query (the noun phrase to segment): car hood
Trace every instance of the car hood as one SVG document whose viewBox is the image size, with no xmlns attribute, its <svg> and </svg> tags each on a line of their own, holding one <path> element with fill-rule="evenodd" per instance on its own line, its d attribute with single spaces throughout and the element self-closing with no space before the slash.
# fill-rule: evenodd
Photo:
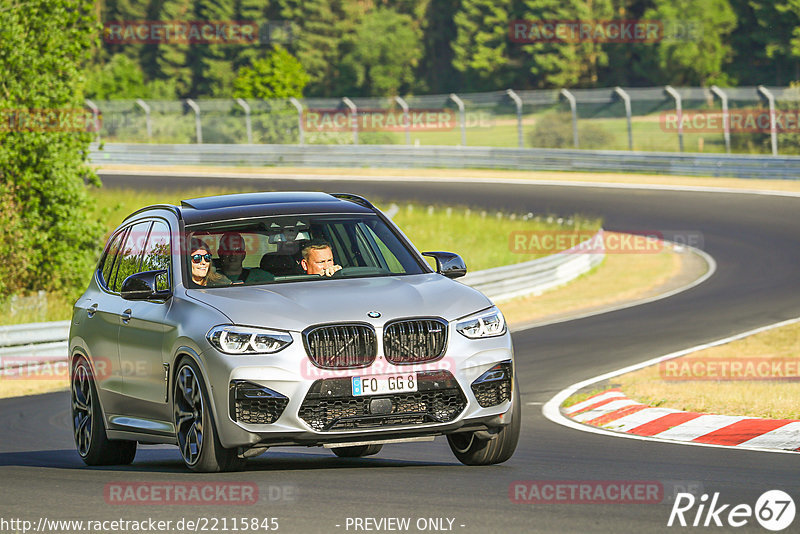
<svg viewBox="0 0 800 534">
<path fill-rule="evenodd" d="M 234 324 L 269 327 L 286 330 L 301 331 L 311 325 L 336 322 L 366 322 L 378 327 L 395 318 L 422 316 L 436 316 L 451 321 L 492 305 L 491 301 L 477 290 L 434 273 L 415 275 L 310 281 L 254 286 L 245 286 L 186 291 L 187 296 L 213 306 L 229 317 Z M 381 314 L 380 318 L 370 318 L 366 313 L 376 311 Z"/>
</svg>

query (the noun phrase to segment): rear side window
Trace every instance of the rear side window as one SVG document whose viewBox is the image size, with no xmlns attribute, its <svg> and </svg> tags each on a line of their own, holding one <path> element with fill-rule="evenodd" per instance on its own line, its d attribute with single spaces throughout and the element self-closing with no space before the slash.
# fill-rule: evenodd
<svg viewBox="0 0 800 534">
<path fill-rule="evenodd" d="M 101 263 L 98 268 L 101 274 L 101 283 L 104 287 L 108 288 L 108 282 L 113 272 L 118 251 L 119 251 L 120 245 L 126 233 L 127 229 L 121 231 L 113 236 Z"/>
<path fill-rule="evenodd" d="M 150 227 L 152 223 L 148 221 L 133 225 L 127 235 L 124 244 L 118 253 L 114 268 L 115 274 L 110 278 L 108 287 L 111 292 L 119 292 L 123 281 L 129 276 L 140 272 L 139 268 L 141 263 L 142 255 L 149 232 Z"/>
</svg>

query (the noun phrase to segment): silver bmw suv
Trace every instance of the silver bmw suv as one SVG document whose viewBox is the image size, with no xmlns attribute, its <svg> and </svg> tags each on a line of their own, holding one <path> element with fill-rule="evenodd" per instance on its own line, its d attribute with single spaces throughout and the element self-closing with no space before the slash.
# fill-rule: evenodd
<svg viewBox="0 0 800 534">
<path fill-rule="evenodd" d="M 363 198 L 354 195 L 298 192 L 238 194 L 184 200 L 180 206 L 154 205 L 131 214 L 111 235 L 87 290 L 75 304 L 69 342 L 72 417 L 77 451 L 87 465 L 131 464 L 138 444 L 177 444 L 187 468 L 200 472 L 242 469 L 246 460 L 278 445 L 324 446 L 341 458 L 378 454 L 384 444 L 431 440 L 444 434 L 456 458 L 467 465 L 488 465 L 508 461 L 517 446 L 521 417 L 519 392 L 515 381 L 512 343 L 501 312 L 481 293 L 452 279 L 467 273 L 459 255 L 443 252 L 420 253 L 385 215 Z M 435 258 L 435 272 L 421 256 Z"/>
</svg>

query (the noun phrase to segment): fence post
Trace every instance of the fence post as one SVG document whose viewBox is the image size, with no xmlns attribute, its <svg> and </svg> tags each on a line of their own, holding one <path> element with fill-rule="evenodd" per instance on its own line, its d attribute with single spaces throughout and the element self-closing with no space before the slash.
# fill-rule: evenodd
<svg viewBox="0 0 800 534">
<path fill-rule="evenodd" d="M 665 86 L 665 91 L 674 99 L 676 108 L 678 127 L 679 151 L 682 153 L 684 150 L 683 131 L 682 122 L 682 100 L 680 95 L 671 85 Z"/>
<path fill-rule="evenodd" d="M 405 100 L 399 96 L 395 96 L 395 101 L 400 105 L 403 110 L 404 114 L 404 124 L 406 141 L 406 145 L 410 145 L 410 124 L 409 107 Z"/>
<path fill-rule="evenodd" d="M 507 89 L 506 93 L 514 102 L 516 106 L 517 116 L 518 144 L 519 149 L 524 147 L 523 139 L 522 118 L 522 101 L 518 95 L 511 89 Z"/>
<path fill-rule="evenodd" d="M 773 94 L 763 85 L 759 85 L 757 90 L 767 98 L 769 104 L 770 122 L 771 147 L 773 156 L 778 156 L 777 139 L 776 119 L 775 106 L 775 99 Z"/>
<path fill-rule="evenodd" d="M 353 130 L 353 145 L 359 145 L 358 130 L 358 123 L 357 108 L 355 104 L 347 97 L 343 97 L 342 101 L 350 110 L 351 114 L 350 119 Z"/>
<path fill-rule="evenodd" d="M 195 115 L 196 138 L 197 144 L 202 144 L 202 129 L 200 117 L 200 110 L 198 105 L 191 99 L 187 99 L 186 102 L 189 107 L 194 111 Z"/>
<path fill-rule="evenodd" d="M 632 123 L 631 116 L 631 107 L 630 98 L 628 94 L 620 87 L 615 87 L 614 92 L 622 98 L 624 102 L 627 120 L 628 136 L 628 142 L 629 150 L 633 151 Z"/>
<path fill-rule="evenodd" d="M 100 134 L 99 113 L 99 109 L 94 102 L 89 99 L 85 99 L 85 103 L 91 110 L 93 115 L 93 119 L 95 135 L 95 141 L 99 143 L 101 141 Z"/>
<path fill-rule="evenodd" d="M 721 89 L 715 85 L 712 85 L 710 89 L 721 101 L 723 114 L 723 133 L 726 150 L 726 153 L 730 154 L 731 150 L 730 141 L 730 119 L 727 94 Z"/>
<path fill-rule="evenodd" d="M 152 131 L 151 116 L 150 114 L 151 110 L 148 104 L 144 100 L 140 99 L 136 99 L 136 104 L 144 110 L 146 118 L 146 129 L 148 138 L 148 142 L 152 142 Z"/>
<path fill-rule="evenodd" d="M 458 107 L 460 114 L 461 136 L 461 146 L 466 146 L 466 130 L 465 111 L 465 107 L 463 102 L 455 93 L 451 93 L 448 97 L 455 102 Z"/>
<path fill-rule="evenodd" d="M 573 138 L 574 148 L 579 148 L 579 141 L 577 123 L 577 103 L 575 98 L 573 94 L 566 89 L 561 89 L 560 94 L 565 97 L 568 101 L 571 109 L 572 120 Z"/>
<path fill-rule="evenodd" d="M 298 112 L 298 118 L 299 140 L 299 144 L 304 146 L 304 139 L 303 116 L 303 108 L 301 103 L 294 97 L 290 97 L 289 100 L 291 104 L 295 107 Z"/>
<path fill-rule="evenodd" d="M 237 98 L 236 100 L 240 107 L 242 107 L 245 112 L 246 126 L 248 144 L 253 144 L 252 134 L 251 113 L 251 109 L 247 102 L 241 98 Z"/>
</svg>

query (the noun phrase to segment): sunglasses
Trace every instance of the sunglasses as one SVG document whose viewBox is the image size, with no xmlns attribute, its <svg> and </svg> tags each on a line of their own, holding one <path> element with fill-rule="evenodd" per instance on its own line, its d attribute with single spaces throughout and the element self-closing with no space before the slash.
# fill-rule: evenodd
<svg viewBox="0 0 800 534">
<path fill-rule="evenodd" d="M 193 263 L 200 263 L 202 259 L 206 261 L 204 262 L 210 263 L 212 258 L 212 254 L 204 254 L 206 255 L 199 254 L 195 254 L 191 256 Z"/>
</svg>

